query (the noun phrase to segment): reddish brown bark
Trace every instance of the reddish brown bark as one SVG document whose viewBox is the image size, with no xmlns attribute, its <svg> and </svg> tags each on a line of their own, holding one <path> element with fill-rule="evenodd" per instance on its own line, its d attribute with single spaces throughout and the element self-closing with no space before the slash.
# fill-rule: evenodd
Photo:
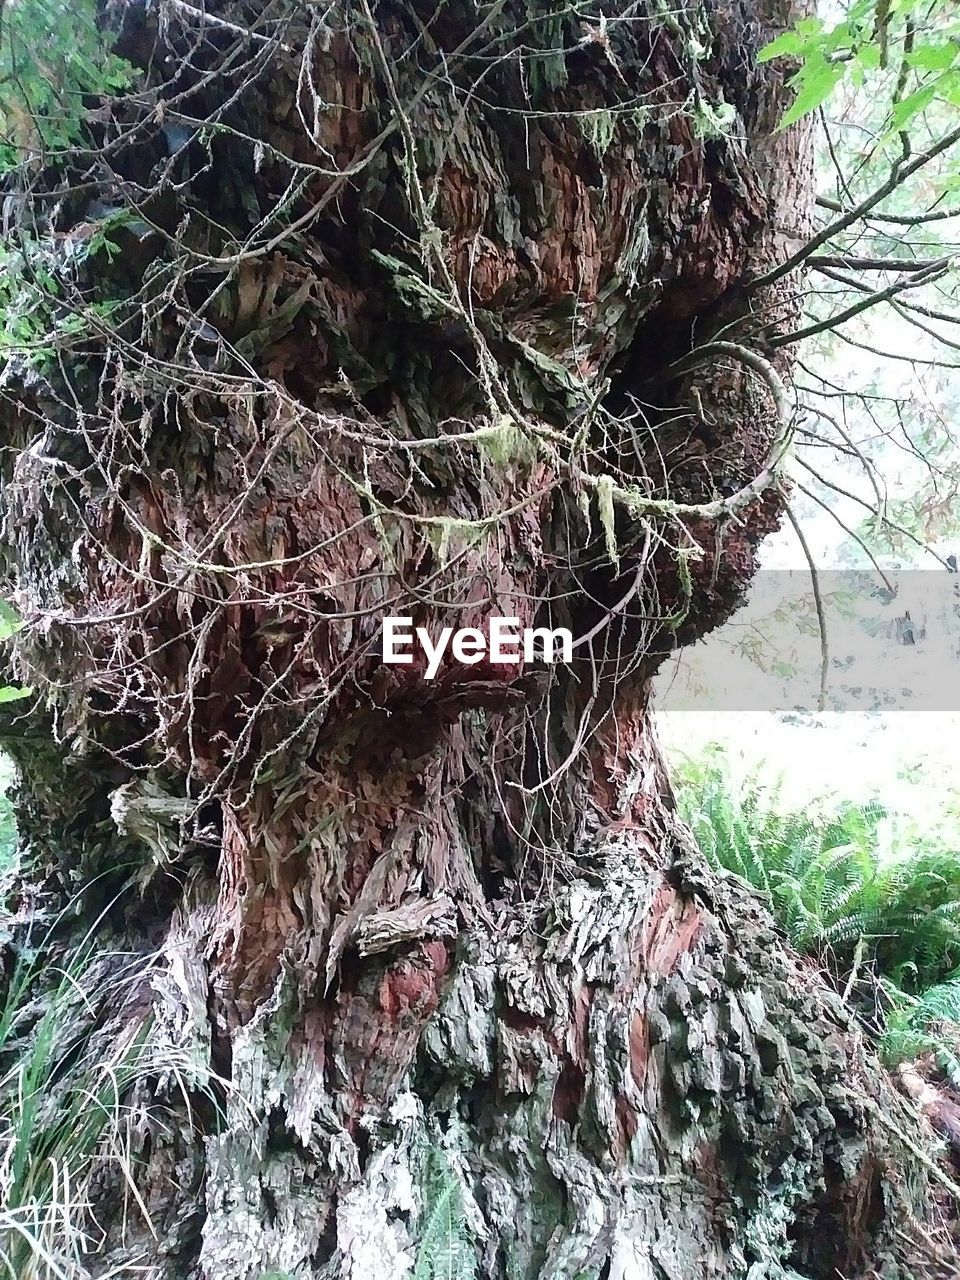
<svg viewBox="0 0 960 1280">
<path fill-rule="evenodd" d="M 794 315 L 789 285 L 754 297 L 749 280 L 788 252 L 807 227 L 809 159 L 802 131 L 775 132 L 786 99 L 782 70 L 756 64 L 756 50 L 796 15 L 782 0 L 547 14 L 543 6 L 335 6 L 330 12 L 223 7 L 223 23 L 266 23 L 254 42 L 209 25 L 200 41 L 186 12 L 126 9 L 119 47 L 144 70 L 147 97 L 117 109 L 90 192 L 65 204 L 43 194 L 65 178 L 47 173 L 19 197 L 21 223 L 40 244 L 74 237 L 92 198 L 129 206 L 116 261 L 88 264 L 78 286 L 127 303 L 40 373 L 12 360 L 3 399 L 7 575 L 28 625 L 15 644 L 16 673 L 46 691 L 62 738 L 83 747 L 68 766 L 21 739 L 26 829 L 52 878 L 137 860 L 140 898 L 114 926 L 149 950 L 161 1033 L 225 1080 L 218 1124 L 200 1108 L 198 1135 L 177 1107 L 146 1125 L 137 1178 L 159 1234 L 108 1220 L 101 1266 L 142 1253 L 156 1277 L 430 1277 L 441 1211 L 463 1275 L 520 1278 L 861 1275 L 891 1251 L 893 1149 L 863 1100 L 886 1089 L 824 992 L 791 961 L 756 903 L 706 871 L 676 819 L 647 709 L 647 681 L 666 651 L 718 624 L 734 609 L 781 503 L 772 488 L 731 522 L 605 504 L 606 486 L 691 505 L 730 494 L 759 474 L 780 426 L 768 386 L 735 361 L 689 355 L 720 332 L 757 349 Z M 498 613 L 590 635 L 569 668 L 541 671 L 446 665 L 436 681 L 379 660 L 383 614 L 411 613 L 420 626 L 481 626 Z M 66 165 L 77 184 L 88 157 Z"/>
</svg>

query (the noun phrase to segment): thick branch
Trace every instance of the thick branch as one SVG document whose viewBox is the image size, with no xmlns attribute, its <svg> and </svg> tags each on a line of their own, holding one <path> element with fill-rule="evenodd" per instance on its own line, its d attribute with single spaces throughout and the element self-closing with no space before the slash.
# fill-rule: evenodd
<svg viewBox="0 0 960 1280">
<path fill-rule="evenodd" d="M 777 267 L 756 278 L 750 287 L 754 290 L 770 285 L 795 269 L 813 255 L 817 249 L 865 215 L 920 169 L 960 141 L 960 126 L 950 132 L 907 164 L 896 164 L 883 184 L 847 213 L 826 226 L 800 249 Z"/>
</svg>

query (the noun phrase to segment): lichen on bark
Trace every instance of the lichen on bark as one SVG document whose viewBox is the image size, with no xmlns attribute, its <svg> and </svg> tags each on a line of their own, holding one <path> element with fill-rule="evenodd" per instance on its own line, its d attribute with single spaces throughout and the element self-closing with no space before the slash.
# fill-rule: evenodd
<svg viewBox="0 0 960 1280">
<path fill-rule="evenodd" d="M 142 1264 L 156 1280 L 257 1280 L 271 1273 L 330 1280 L 471 1275 L 480 1280 L 639 1280 L 912 1274 L 897 1230 L 925 1205 L 919 1166 L 871 1116 L 874 1102 L 912 1124 L 836 1002 L 796 960 L 743 888 L 708 871 L 677 820 L 650 721 L 647 682 L 665 653 L 722 622 L 737 604 L 782 505 L 769 454 L 787 427 L 764 337 L 792 323 L 792 284 L 751 292 L 751 283 L 807 229 L 810 161 L 803 130 L 775 131 L 785 99 L 782 71 L 755 63 L 757 49 L 796 15 L 786 1 L 552 8 L 540 3 L 360 4 L 120 6 L 117 48 L 141 75 L 136 91 L 99 107 L 95 152 L 27 163 L 8 183 L 25 254 L 43 254 L 59 283 L 52 312 L 85 315 L 45 364 L 11 353 L 2 383 L 4 551 L 8 585 L 26 622 L 12 649 L 12 667 L 47 703 L 42 734 L 12 720 L 32 867 L 48 896 L 89 881 L 111 906 L 101 936 L 142 953 L 154 1036 L 190 1065 L 143 1096 L 134 1178 L 147 1215 L 111 1213 L 120 1178 L 105 1167 L 95 1213 L 103 1231 L 91 1272 Z M 550 671 L 445 664 L 437 680 L 379 662 L 379 630 L 385 613 L 410 614 L 423 626 L 483 626 L 496 614 L 571 628 L 580 641 L 572 665 Z M 118 251 L 71 259 L 68 251 L 107 210 Z"/>
</svg>

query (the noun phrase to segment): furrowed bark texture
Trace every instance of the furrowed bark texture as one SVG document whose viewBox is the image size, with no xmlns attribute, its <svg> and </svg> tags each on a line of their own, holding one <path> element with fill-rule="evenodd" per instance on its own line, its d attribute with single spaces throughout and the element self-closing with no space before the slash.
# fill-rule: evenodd
<svg viewBox="0 0 960 1280">
<path fill-rule="evenodd" d="M 49 897 L 79 891 L 83 923 L 104 909 L 103 944 L 141 952 L 153 1043 L 179 1055 L 179 1080 L 158 1076 L 141 1098 L 135 1179 L 153 1225 L 109 1207 L 122 1182 L 104 1163 L 93 1274 L 136 1264 L 158 1280 L 259 1280 L 263 1277 L 677 1280 L 900 1275 L 897 1224 L 923 1204 L 922 1178 L 872 1108 L 910 1122 L 829 993 L 790 955 L 747 890 L 708 871 L 676 818 L 649 719 L 646 683 L 665 653 L 725 620 L 742 595 L 760 538 L 778 523 L 781 499 L 772 486 L 730 520 L 669 509 L 730 496 L 760 474 L 781 427 L 769 383 L 735 357 L 697 349 L 719 337 L 763 354 L 765 336 L 791 323 L 795 283 L 752 294 L 748 282 L 798 246 L 807 228 L 811 169 L 803 130 L 774 131 L 788 98 L 782 68 L 757 64 L 756 51 L 799 15 L 785 0 L 579 6 L 365 3 L 322 6 L 119 7 L 117 48 L 137 68 L 136 90 L 95 112 L 91 149 L 11 181 L 8 205 L 25 249 L 59 282 L 46 306 L 84 316 L 50 358 L 10 357 L 2 384 L 4 551 L 9 588 L 26 624 L 13 646 L 13 672 L 40 692 L 64 752 L 9 710 L 9 740 L 23 772 L 21 825 Z M 379 661 L 384 615 L 407 614 L 424 627 L 485 626 L 497 614 L 574 630 L 574 663 L 545 670 L 445 663 L 437 679 Z"/>
</svg>

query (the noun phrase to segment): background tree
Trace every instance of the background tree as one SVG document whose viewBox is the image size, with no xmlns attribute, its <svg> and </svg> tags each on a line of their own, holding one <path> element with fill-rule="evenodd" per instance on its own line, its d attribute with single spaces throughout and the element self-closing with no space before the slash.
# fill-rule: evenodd
<svg viewBox="0 0 960 1280">
<path fill-rule="evenodd" d="M 80 1224 L 60 1273 L 216 1277 L 751 1277 L 920 1274 L 928 1163 L 912 1120 L 851 1031 L 842 1005 L 788 952 L 746 887 L 705 865 L 676 814 L 650 723 L 647 684 L 665 654 L 721 623 L 736 605 L 785 503 L 780 475 L 795 416 L 785 379 L 803 289 L 798 269 L 949 147 L 945 135 L 816 232 L 808 124 L 779 129 L 798 67 L 758 55 L 800 15 L 784 0 L 684 6 L 514 3 L 187 4 L 159 6 L 18 4 L 3 14 L 8 100 L 2 487 L 6 580 L 24 625 L 11 644 L 11 674 L 38 697 L 6 712 L 31 887 L 22 915 L 52 917 L 45 954 L 86 942 L 78 1003 L 63 1057 L 45 1077 L 77 1102 L 91 1043 L 130 1046 L 108 1126 L 89 1137 L 76 1197 L 63 1195 L 72 1156 L 55 1147 L 54 1211 Z M 574 663 L 545 670 L 446 664 L 436 681 L 379 660 L 383 616 L 412 615 L 419 626 L 483 627 L 498 613 L 574 631 Z M 7 1217 L 11 1274 L 44 1267 L 58 1237 Z M 847 50 L 801 46 L 801 94 L 816 64 L 852 61 Z M 28 1009 L 10 1051 L 39 1034 Z M 33 1158 L 52 1167 L 43 1128 Z"/>
</svg>

